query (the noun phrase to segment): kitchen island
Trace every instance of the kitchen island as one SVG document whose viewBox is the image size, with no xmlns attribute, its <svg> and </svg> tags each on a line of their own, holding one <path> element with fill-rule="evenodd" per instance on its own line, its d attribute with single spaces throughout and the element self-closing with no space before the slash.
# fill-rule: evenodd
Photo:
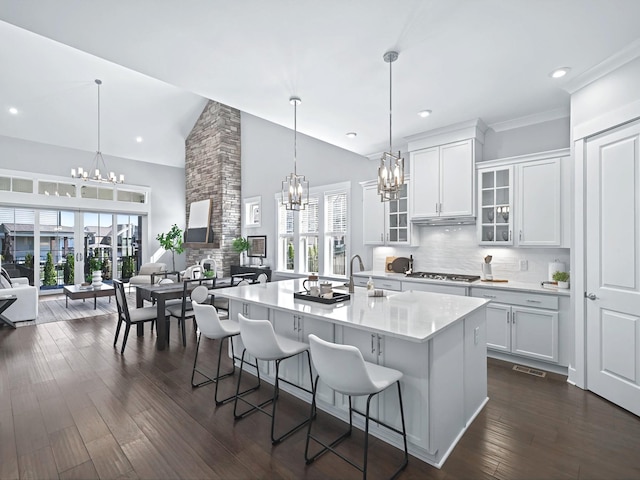
<svg viewBox="0 0 640 480">
<path fill-rule="evenodd" d="M 487 401 L 485 314 L 486 299 L 422 292 L 404 292 L 382 297 L 368 297 L 365 289 L 357 288 L 349 301 L 332 305 L 326 305 L 306 300 L 294 299 L 294 292 L 303 291 L 301 280 L 288 280 L 219 290 L 215 294 L 229 299 L 230 319 L 236 319 L 239 312 L 250 318 L 270 320 L 279 334 L 308 343 L 308 335 L 312 333 L 328 341 L 358 346 L 367 361 L 391 367 L 403 372 L 402 386 L 410 453 L 436 467 L 441 466 L 471 422 Z M 391 390 L 378 396 L 372 408 L 373 415 L 390 424 L 399 427 L 400 421 L 396 392 Z M 320 381 L 318 393 L 318 407 L 342 419 L 347 419 L 348 399 L 323 386 Z M 293 358 L 282 362 L 280 371 L 283 378 L 309 388 L 311 384 L 303 359 Z M 370 433 L 396 446 L 401 446 L 401 438 L 373 425 Z M 260 374 L 273 383 L 273 366 L 261 361 Z M 304 396 L 292 388 L 291 393 L 310 402 L 310 396 Z M 362 423 L 356 415 L 354 424 L 362 429 Z M 356 406 L 362 409 L 364 399 L 359 397 Z M 236 341 L 236 352 L 242 347 L 239 337 Z"/>
</svg>

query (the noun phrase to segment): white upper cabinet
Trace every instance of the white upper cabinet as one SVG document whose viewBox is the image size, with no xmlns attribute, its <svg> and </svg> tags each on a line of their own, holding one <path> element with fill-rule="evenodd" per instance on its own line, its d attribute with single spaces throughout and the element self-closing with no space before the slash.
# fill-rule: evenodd
<svg viewBox="0 0 640 480">
<path fill-rule="evenodd" d="M 568 160 L 568 149 L 479 163 L 478 168 L 479 204 L 478 243 L 484 245 L 513 245 L 523 247 L 568 247 L 570 236 L 570 166 Z"/>
<path fill-rule="evenodd" d="M 405 183 L 401 188 L 400 194 L 397 200 L 382 202 L 378 193 L 376 182 L 366 182 L 361 184 L 363 189 L 363 234 L 364 244 L 373 245 L 411 245 L 411 226 L 409 222 L 409 202 L 408 193 L 410 189 L 410 178 L 405 174 Z"/>
<path fill-rule="evenodd" d="M 468 217 L 474 215 L 474 195 L 475 147 L 473 138 L 462 141 L 411 152 L 410 165 L 413 181 L 415 186 L 412 190 L 412 219 L 417 220 L 436 217 Z"/>
<path fill-rule="evenodd" d="M 553 158 L 545 160 L 528 162 L 518 165 L 518 214 L 516 218 L 518 235 L 518 245 L 523 246 L 551 246 L 556 247 L 561 245 L 561 209 L 562 205 L 561 192 L 561 158 Z"/>
</svg>

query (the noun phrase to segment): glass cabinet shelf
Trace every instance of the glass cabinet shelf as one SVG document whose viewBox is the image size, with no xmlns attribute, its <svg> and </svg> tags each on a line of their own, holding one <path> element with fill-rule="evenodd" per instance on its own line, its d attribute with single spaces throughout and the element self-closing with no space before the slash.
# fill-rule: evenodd
<svg viewBox="0 0 640 480">
<path fill-rule="evenodd" d="M 492 169 L 479 170 L 479 189 L 480 219 L 478 233 L 480 244 L 507 245 L 513 245 L 511 217 L 513 190 L 513 168 L 509 166 Z"/>
</svg>

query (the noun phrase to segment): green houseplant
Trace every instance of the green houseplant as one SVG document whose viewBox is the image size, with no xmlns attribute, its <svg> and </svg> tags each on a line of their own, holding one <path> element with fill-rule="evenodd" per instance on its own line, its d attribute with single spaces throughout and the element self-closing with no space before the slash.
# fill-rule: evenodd
<svg viewBox="0 0 640 480">
<path fill-rule="evenodd" d="M 558 283 L 558 288 L 569 288 L 569 282 L 570 276 L 568 272 L 555 271 L 551 278 Z"/>
<path fill-rule="evenodd" d="M 176 272 L 175 261 L 175 255 L 176 253 L 180 254 L 184 252 L 183 243 L 183 230 L 179 228 L 175 223 L 168 232 L 157 235 L 156 239 L 160 244 L 161 247 L 168 251 L 171 251 L 172 255 L 172 271 Z"/>
<path fill-rule="evenodd" d="M 240 254 L 240 265 L 244 265 L 244 257 L 245 253 L 244 252 L 248 251 L 250 245 L 248 239 L 241 236 L 234 239 L 232 245 L 233 249 Z"/>
</svg>

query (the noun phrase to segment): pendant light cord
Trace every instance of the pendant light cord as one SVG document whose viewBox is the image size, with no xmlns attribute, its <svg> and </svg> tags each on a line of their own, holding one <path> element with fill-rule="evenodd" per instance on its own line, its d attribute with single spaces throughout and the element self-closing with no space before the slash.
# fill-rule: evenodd
<svg viewBox="0 0 640 480">
<path fill-rule="evenodd" d="M 390 71 L 389 76 L 390 80 L 389 84 L 390 86 L 389 93 L 389 153 L 392 153 L 392 65 L 393 61 L 389 61 L 389 68 Z"/>
<path fill-rule="evenodd" d="M 297 105 L 298 101 L 294 100 L 293 102 L 294 106 L 294 173 L 297 177 Z"/>
<path fill-rule="evenodd" d="M 100 112 L 101 114 L 100 105 L 100 86 L 102 83 L 102 81 L 96 78 L 95 83 L 96 83 L 98 87 L 97 96 L 97 152 L 99 153 L 101 152 L 100 147 Z"/>
</svg>

